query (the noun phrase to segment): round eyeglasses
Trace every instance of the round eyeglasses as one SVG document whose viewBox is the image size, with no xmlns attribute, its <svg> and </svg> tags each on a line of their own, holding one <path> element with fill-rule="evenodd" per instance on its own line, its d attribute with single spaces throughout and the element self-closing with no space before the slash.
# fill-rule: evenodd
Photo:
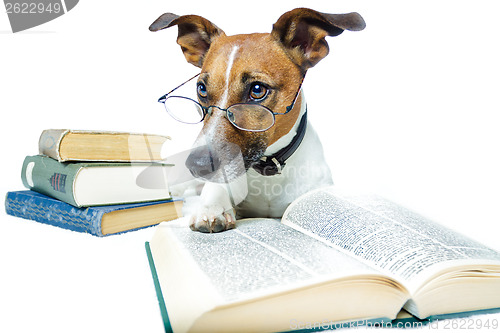
<svg viewBox="0 0 500 333">
<path fill-rule="evenodd" d="M 195 78 L 201 74 L 198 74 L 158 99 L 158 102 L 164 104 L 166 111 L 177 121 L 188 124 L 196 124 L 202 122 L 207 116 L 211 116 L 214 110 L 217 109 L 223 112 L 230 123 L 237 128 L 244 131 L 259 132 L 266 131 L 274 125 L 275 121 L 275 115 L 282 115 L 286 114 L 292 110 L 297 99 L 302 85 L 302 81 L 291 105 L 287 107 L 285 112 L 281 113 L 274 112 L 265 106 L 255 103 L 240 103 L 231 105 L 227 109 L 223 109 L 217 106 L 211 106 L 205 107 L 193 99 L 182 96 L 170 95 L 176 90 Z"/>
</svg>

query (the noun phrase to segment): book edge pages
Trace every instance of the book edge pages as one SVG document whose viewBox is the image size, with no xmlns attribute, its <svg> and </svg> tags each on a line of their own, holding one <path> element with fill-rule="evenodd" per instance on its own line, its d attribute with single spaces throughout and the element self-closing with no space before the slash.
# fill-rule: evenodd
<svg viewBox="0 0 500 333">
<path fill-rule="evenodd" d="M 115 205 L 125 203 L 136 203 L 154 201 L 171 200 L 172 198 L 169 189 L 168 183 L 166 183 L 164 188 L 158 189 L 144 189 L 141 194 L 147 196 L 140 199 L 133 199 L 137 193 L 138 188 L 141 188 L 137 184 L 132 188 L 130 184 L 130 179 L 128 182 L 122 181 L 121 184 L 126 184 L 129 191 L 119 192 L 123 194 L 131 193 L 130 190 L 134 189 L 134 195 L 126 199 L 116 197 L 114 201 L 99 199 L 88 200 L 95 197 L 95 189 L 89 189 L 89 184 L 81 180 L 81 175 L 93 174 L 95 170 L 100 168 L 108 172 L 115 170 L 125 169 L 126 174 L 133 173 L 141 169 L 144 169 L 152 165 L 149 163 L 112 163 L 108 164 L 92 163 L 88 165 L 84 163 L 74 163 L 80 166 L 75 174 L 72 186 L 72 197 L 77 207 L 85 207 L 109 205 Z M 170 167 L 170 165 L 161 165 L 162 168 L 166 167 Z M 83 184 L 83 192 L 79 184 Z M 122 177 L 123 181 L 129 177 Z"/>
<path fill-rule="evenodd" d="M 90 135 L 95 138 L 101 135 L 116 137 L 127 137 L 129 141 L 129 154 L 125 156 L 121 156 L 107 157 L 104 155 L 98 157 L 86 156 L 80 156 L 72 154 L 64 157 L 64 161 L 73 162 L 109 162 L 113 163 L 120 162 L 147 163 L 155 163 L 162 162 L 161 153 L 161 149 L 156 148 L 152 149 L 153 146 L 157 147 L 157 144 L 151 144 L 148 139 L 158 140 L 161 144 L 162 148 L 166 141 L 171 140 L 169 136 L 160 135 L 156 134 L 115 131 L 78 130 L 70 130 L 68 134 L 83 135 Z M 138 138 L 142 138 L 144 144 L 150 154 L 148 157 L 144 157 L 142 152 L 139 155 L 135 154 L 143 149 L 131 148 L 135 145 L 130 145 L 130 141 L 141 140 Z"/>
<path fill-rule="evenodd" d="M 152 239 L 149 242 L 152 256 L 159 279 L 159 284 L 164 297 L 165 306 L 170 316 L 170 325 L 174 331 L 184 332 L 188 331 L 199 316 L 221 303 L 221 297 L 212 289 L 205 278 L 198 278 L 205 275 L 202 271 L 190 261 L 184 262 L 184 256 L 178 254 L 183 253 L 177 243 L 168 241 L 174 236 L 169 235 L 170 232 L 165 224 L 160 224 L 156 229 Z M 169 268 L 179 266 L 184 274 L 169 274 Z M 182 218 L 177 220 L 180 227 L 188 228 L 187 224 L 188 218 Z M 199 298 L 196 291 L 200 289 L 204 290 L 207 297 Z M 186 305 L 186 299 L 197 300 Z M 167 265 L 160 264 L 165 260 L 171 262 Z M 178 290 L 187 291 L 188 294 L 181 294 Z M 186 280 L 186 273 L 191 272 L 187 276 L 192 277 Z M 193 280 L 197 282 L 187 287 Z M 171 286 L 178 286 L 182 286 L 177 288 L 171 288 Z M 164 294 L 168 294 L 167 298 Z"/>
<path fill-rule="evenodd" d="M 156 225 L 165 221 L 171 221 L 176 219 L 182 217 L 182 208 L 183 202 L 179 200 L 172 200 L 163 200 L 152 202 L 146 202 L 151 204 L 149 204 L 136 207 L 132 207 L 120 209 L 120 208 L 111 211 L 104 214 L 100 222 L 101 231 L 104 236 L 117 234 L 132 230 L 145 228 Z M 136 222 L 132 222 L 126 218 L 134 215 Z M 142 220 L 138 216 L 146 216 Z M 118 224 L 115 220 L 121 221 Z M 154 210 L 155 214 L 151 214 Z M 168 215 L 164 214 L 168 211 Z"/>
<path fill-rule="evenodd" d="M 76 134 L 93 134 L 122 135 L 145 136 L 155 137 L 163 139 L 163 143 L 164 143 L 172 138 L 169 136 L 157 134 L 143 133 L 119 131 L 91 130 L 54 129 L 48 129 L 43 131 L 39 139 L 39 153 L 53 158 L 60 162 L 76 162 L 80 161 L 85 162 L 96 162 L 96 159 L 91 159 L 67 157 L 61 156 L 60 151 L 60 147 L 66 135 L 75 133 Z M 58 137 L 55 147 L 50 149 L 43 148 L 43 141 L 49 137 Z M 131 159 L 106 159 L 104 158 L 97 160 L 101 162 L 131 162 Z M 133 162 L 157 162 L 162 160 L 160 159 L 153 159 L 135 160 L 134 158 Z"/>
</svg>

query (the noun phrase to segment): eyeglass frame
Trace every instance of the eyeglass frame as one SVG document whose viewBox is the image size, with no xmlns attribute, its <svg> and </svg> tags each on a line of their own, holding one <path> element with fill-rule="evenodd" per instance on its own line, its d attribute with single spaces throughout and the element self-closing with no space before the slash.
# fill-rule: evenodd
<svg viewBox="0 0 500 333">
<path fill-rule="evenodd" d="M 291 104 L 286 107 L 286 111 L 281 113 L 273 111 L 267 107 L 258 103 L 236 103 L 232 105 L 225 109 L 215 105 L 208 106 L 206 107 L 202 105 L 197 101 L 189 97 L 181 96 L 176 95 L 170 96 L 172 93 L 186 84 L 200 75 L 202 74 L 200 72 L 162 96 L 158 100 L 158 102 L 164 104 L 165 108 L 170 115 L 176 120 L 182 123 L 191 124 L 196 124 L 200 123 L 204 121 L 207 115 L 211 116 L 212 112 L 211 113 L 209 109 L 216 108 L 219 110 L 224 112 L 226 117 L 231 124 L 237 128 L 241 130 L 252 132 L 262 132 L 266 131 L 272 127 L 275 123 L 275 115 L 284 115 L 290 112 L 294 107 L 300 93 L 304 79 L 305 79 L 305 73 L 303 75 L 298 89 Z M 273 116 L 273 122 L 268 128 L 260 130 L 253 130 L 242 128 L 233 123 L 229 118 L 227 114 L 228 110 L 232 107 L 238 105 L 257 105 L 265 109 L 270 112 Z M 175 117 L 170 113 L 165 105 L 166 100 L 171 97 L 181 98 L 189 100 L 193 102 L 199 106 L 203 112 L 203 115 L 200 121 L 195 123 L 181 121 Z"/>
</svg>

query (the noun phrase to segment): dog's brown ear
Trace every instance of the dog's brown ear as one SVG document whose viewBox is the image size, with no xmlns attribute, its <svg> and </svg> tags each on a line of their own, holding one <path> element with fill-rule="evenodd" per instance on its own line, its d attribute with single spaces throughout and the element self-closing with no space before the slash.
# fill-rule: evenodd
<svg viewBox="0 0 500 333">
<path fill-rule="evenodd" d="M 297 8 L 282 15 L 273 26 L 272 36 L 282 43 L 291 59 L 304 70 L 314 66 L 329 53 L 329 48 L 325 38 L 327 36 L 336 36 L 340 34 L 345 30 L 358 31 L 365 29 L 365 23 L 362 17 L 358 13 L 338 14 L 330 14 L 322 13 L 306 8 Z"/>
<path fill-rule="evenodd" d="M 198 67 L 202 67 L 203 62 L 205 55 L 214 39 L 221 35 L 225 35 L 222 30 L 205 18 L 195 15 L 190 15 L 180 16 L 170 13 L 165 13 L 153 22 L 149 28 L 150 31 L 156 31 L 168 28 L 177 25 L 178 27 L 178 34 L 177 43 L 180 45 L 186 59 L 190 63 Z"/>
</svg>

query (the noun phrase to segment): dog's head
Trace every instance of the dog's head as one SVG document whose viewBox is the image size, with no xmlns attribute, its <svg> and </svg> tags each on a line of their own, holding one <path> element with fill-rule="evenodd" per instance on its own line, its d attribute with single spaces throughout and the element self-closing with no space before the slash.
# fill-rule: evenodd
<svg viewBox="0 0 500 333">
<path fill-rule="evenodd" d="M 292 110 L 284 115 L 276 115 L 274 125 L 265 131 L 256 132 L 241 130 L 229 122 L 223 110 L 238 103 L 259 104 L 276 113 L 284 113 L 297 94 L 302 80 L 307 70 L 315 65 L 328 54 L 329 50 L 325 37 L 339 35 L 345 30 L 362 30 L 366 25 L 358 13 L 340 14 L 327 14 L 304 8 L 298 8 L 283 14 L 273 26 L 272 32 L 243 35 L 228 36 L 219 28 L 205 18 L 195 15 L 178 16 L 170 13 L 163 14 L 149 27 L 152 32 L 178 25 L 178 42 L 187 61 L 202 69 L 197 79 L 197 91 L 199 103 L 205 107 L 213 106 L 210 116 L 205 116 L 203 128 L 200 134 L 211 149 L 203 148 L 193 151 L 186 164 L 195 174 L 202 170 L 212 169 L 215 160 L 239 150 L 243 156 L 244 168 L 247 169 L 262 157 L 267 148 L 290 131 L 297 121 L 300 112 L 301 100 L 300 94 Z"/>
</svg>

